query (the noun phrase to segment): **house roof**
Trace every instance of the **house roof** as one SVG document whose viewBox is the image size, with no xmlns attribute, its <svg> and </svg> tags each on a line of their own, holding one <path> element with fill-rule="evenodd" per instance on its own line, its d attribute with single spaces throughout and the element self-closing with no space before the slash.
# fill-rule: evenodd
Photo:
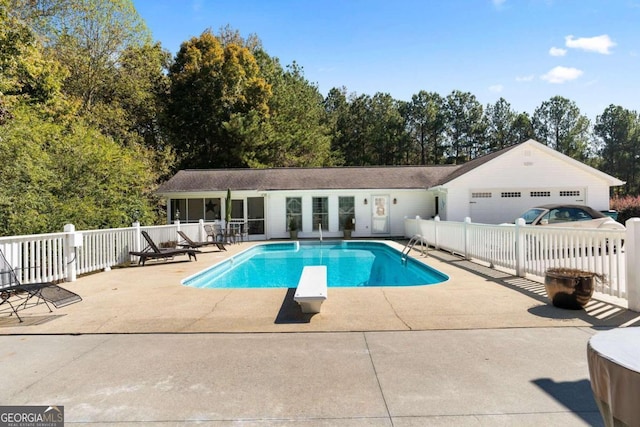
<svg viewBox="0 0 640 427">
<path fill-rule="evenodd" d="M 374 189 L 427 189 L 445 184 L 487 163 L 513 149 L 533 144 L 550 154 L 558 157 L 605 179 L 612 185 L 620 185 L 624 182 L 575 160 L 537 142 L 532 139 L 477 158 L 461 165 L 417 166 L 336 167 L 324 168 L 291 168 L 243 169 L 182 170 L 160 186 L 156 193 L 167 195 L 173 193 L 237 190 L 262 191 L 303 190 Z"/>
<path fill-rule="evenodd" d="M 283 190 L 348 189 L 426 189 L 440 182 L 461 166 L 450 165 L 442 166 L 350 167 L 310 168 L 235 169 L 193 170 L 182 170 L 160 186 L 156 193 L 163 194 L 185 192 L 192 192 L 238 190 L 273 191 Z"/>
</svg>

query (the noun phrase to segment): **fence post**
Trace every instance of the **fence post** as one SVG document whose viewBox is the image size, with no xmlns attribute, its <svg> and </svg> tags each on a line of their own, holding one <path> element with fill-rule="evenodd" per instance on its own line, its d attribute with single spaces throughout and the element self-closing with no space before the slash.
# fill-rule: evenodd
<svg viewBox="0 0 640 427">
<path fill-rule="evenodd" d="M 522 218 L 517 218 L 515 225 L 515 262 L 516 276 L 521 277 L 525 277 L 526 274 L 525 269 L 525 249 L 524 238 L 521 232 L 522 228 L 525 224 L 525 220 Z"/>
<path fill-rule="evenodd" d="M 434 221 L 434 245 L 435 249 L 439 249 L 438 229 L 438 224 L 441 220 L 439 216 L 435 216 Z"/>
<path fill-rule="evenodd" d="M 204 219 L 199 219 L 198 242 L 199 241 L 205 241 L 207 240 L 207 236 L 205 231 L 204 228 Z"/>
<path fill-rule="evenodd" d="M 64 226 L 65 238 L 65 254 L 64 259 L 66 267 L 66 276 L 65 280 L 68 282 L 72 282 L 77 280 L 77 251 L 76 246 L 73 241 L 75 233 L 75 226 L 72 224 L 67 224 Z"/>
<path fill-rule="evenodd" d="M 640 218 L 631 218 L 625 222 L 626 230 L 625 241 L 626 287 L 628 304 L 628 308 L 633 311 L 640 312 L 640 265 L 637 261 L 640 254 Z"/>
<path fill-rule="evenodd" d="M 131 225 L 134 229 L 134 247 L 133 251 L 138 252 L 142 251 L 141 244 L 140 222 L 136 221 Z"/>
<path fill-rule="evenodd" d="M 463 230 L 464 246 L 464 258 L 468 260 L 472 259 L 469 253 L 469 224 L 471 224 L 471 218 L 469 217 L 465 217 L 464 220 Z"/>
</svg>

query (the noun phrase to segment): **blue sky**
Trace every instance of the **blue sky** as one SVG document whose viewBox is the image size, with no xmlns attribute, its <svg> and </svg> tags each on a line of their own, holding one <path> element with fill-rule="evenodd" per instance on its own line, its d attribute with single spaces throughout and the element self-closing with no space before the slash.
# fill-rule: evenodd
<svg viewBox="0 0 640 427">
<path fill-rule="evenodd" d="M 377 92 L 389 93 L 398 100 L 410 100 L 412 95 L 424 90 L 446 96 L 454 90 L 471 91 L 484 106 L 504 97 L 516 111 L 532 113 L 543 102 L 556 95 L 570 99 L 593 121 L 610 103 L 640 112 L 640 0 L 290 0 L 132 0 L 157 41 L 174 54 L 179 50 L 181 43 L 209 28 L 216 32 L 227 24 L 244 35 L 257 34 L 269 56 L 278 57 L 283 65 L 296 62 L 304 68 L 305 78 L 316 84 L 324 96 L 333 87 L 345 86 L 349 93 L 373 95 Z"/>
</svg>

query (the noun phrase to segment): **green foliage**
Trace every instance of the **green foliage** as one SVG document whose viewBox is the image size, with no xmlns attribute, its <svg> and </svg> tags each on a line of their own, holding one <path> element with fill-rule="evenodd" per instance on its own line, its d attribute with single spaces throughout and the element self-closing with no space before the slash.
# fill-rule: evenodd
<svg viewBox="0 0 640 427">
<path fill-rule="evenodd" d="M 483 108 L 474 95 L 468 92 L 462 92 L 457 90 L 449 94 L 446 99 L 447 107 L 447 130 L 450 140 L 450 148 L 448 154 L 451 163 L 458 164 L 463 163 L 487 152 L 484 146 L 486 123 L 483 116 Z"/>
<path fill-rule="evenodd" d="M 78 229 L 86 229 L 128 226 L 136 219 L 149 223 L 157 222 L 158 218 L 152 193 L 156 176 L 150 168 L 149 153 L 141 147 L 123 147 L 77 120 L 73 123 L 52 122 L 32 107 L 22 106 L 15 110 L 14 118 L 4 127 L 0 144 L 0 160 L 3 165 L 0 175 L 0 235 L 27 234 L 60 231 L 66 223 L 74 223 Z"/>
<path fill-rule="evenodd" d="M 610 171 L 626 182 L 622 189 L 624 194 L 638 194 L 640 190 L 640 165 L 637 160 L 640 155 L 640 115 L 634 111 L 627 110 L 619 106 L 609 105 L 602 114 L 598 116 L 594 128 L 595 135 L 600 138 L 602 143 L 599 149 L 601 161 L 601 168 L 606 171 Z"/>
<path fill-rule="evenodd" d="M 317 88 L 304 78 L 302 69 L 295 63 L 283 70 L 275 60 L 268 67 L 264 67 L 263 72 L 272 88 L 273 94 L 269 102 L 270 115 L 265 119 L 262 127 L 263 137 L 260 144 L 252 148 L 252 158 L 247 162 L 250 167 L 315 167 L 332 165 L 331 152 L 331 141 L 329 135 L 329 128 L 326 123 L 326 114 L 322 105 L 323 99 Z"/>
<path fill-rule="evenodd" d="M 271 87 L 261 75 L 255 58 L 249 49 L 234 43 L 223 45 L 208 29 L 198 37 L 183 43 L 169 72 L 170 84 L 165 125 L 172 135 L 172 142 L 179 156 L 182 166 L 195 167 L 242 167 L 248 163 L 245 155 L 261 136 L 257 131 L 259 123 L 269 115 L 268 101 L 271 95 Z"/>
<path fill-rule="evenodd" d="M 131 0 L 82 0 L 80 1 L 64 2 L 60 12 L 50 21 L 49 30 L 45 35 L 49 54 L 66 67 L 68 74 L 64 86 L 64 92 L 82 101 L 82 110 L 90 112 L 97 103 L 110 102 L 111 91 L 118 83 L 117 69 L 121 55 L 128 48 L 152 44 L 150 33 L 134 8 Z"/>
<path fill-rule="evenodd" d="M 545 102 L 534 111 L 532 123 L 537 140 L 577 160 L 584 161 L 589 157 L 588 133 L 590 124 L 588 119 L 580 113 L 579 109 L 574 102 L 560 96 L 556 96 Z"/>
<path fill-rule="evenodd" d="M 419 164 L 423 165 L 430 164 L 437 164 L 441 162 L 444 152 L 442 145 L 444 141 L 446 128 L 446 113 L 444 100 L 439 94 L 432 92 L 421 91 L 413 96 L 403 115 L 408 121 L 410 128 L 409 132 L 419 148 L 420 152 L 420 159 Z"/>
<path fill-rule="evenodd" d="M 21 21 L 8 13 L 9 0 L 0 0 L 0 71 L 0 101 L 8 108 L 9 104 L 17 98 L 31 102 L 46 103 L 52 102 L 59 94 L 64 75 L 57 62 L 49 60 L 43 56 L 41 48 L 31 30 Z"/>
</svg>

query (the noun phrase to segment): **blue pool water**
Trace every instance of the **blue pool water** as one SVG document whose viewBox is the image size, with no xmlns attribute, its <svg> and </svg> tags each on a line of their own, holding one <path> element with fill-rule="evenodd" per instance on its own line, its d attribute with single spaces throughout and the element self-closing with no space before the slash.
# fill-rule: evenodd
<svg viewBox="0 0 640 427">
<path fill-rule="evenodd" d="M 306 242 L 272 243 L 258 245 L 184 280 L 183 285 L 201 288 L 296 288 L 304 266 L 327 265 L 328 287 L 402 286 L 435 284 L 448 280 L 448 276 L 430 267 L 411 258 L 403 262 L 399 251 L 382 242 L 363 242 L 326 241 L 322 242 Z"/>
</svg>

